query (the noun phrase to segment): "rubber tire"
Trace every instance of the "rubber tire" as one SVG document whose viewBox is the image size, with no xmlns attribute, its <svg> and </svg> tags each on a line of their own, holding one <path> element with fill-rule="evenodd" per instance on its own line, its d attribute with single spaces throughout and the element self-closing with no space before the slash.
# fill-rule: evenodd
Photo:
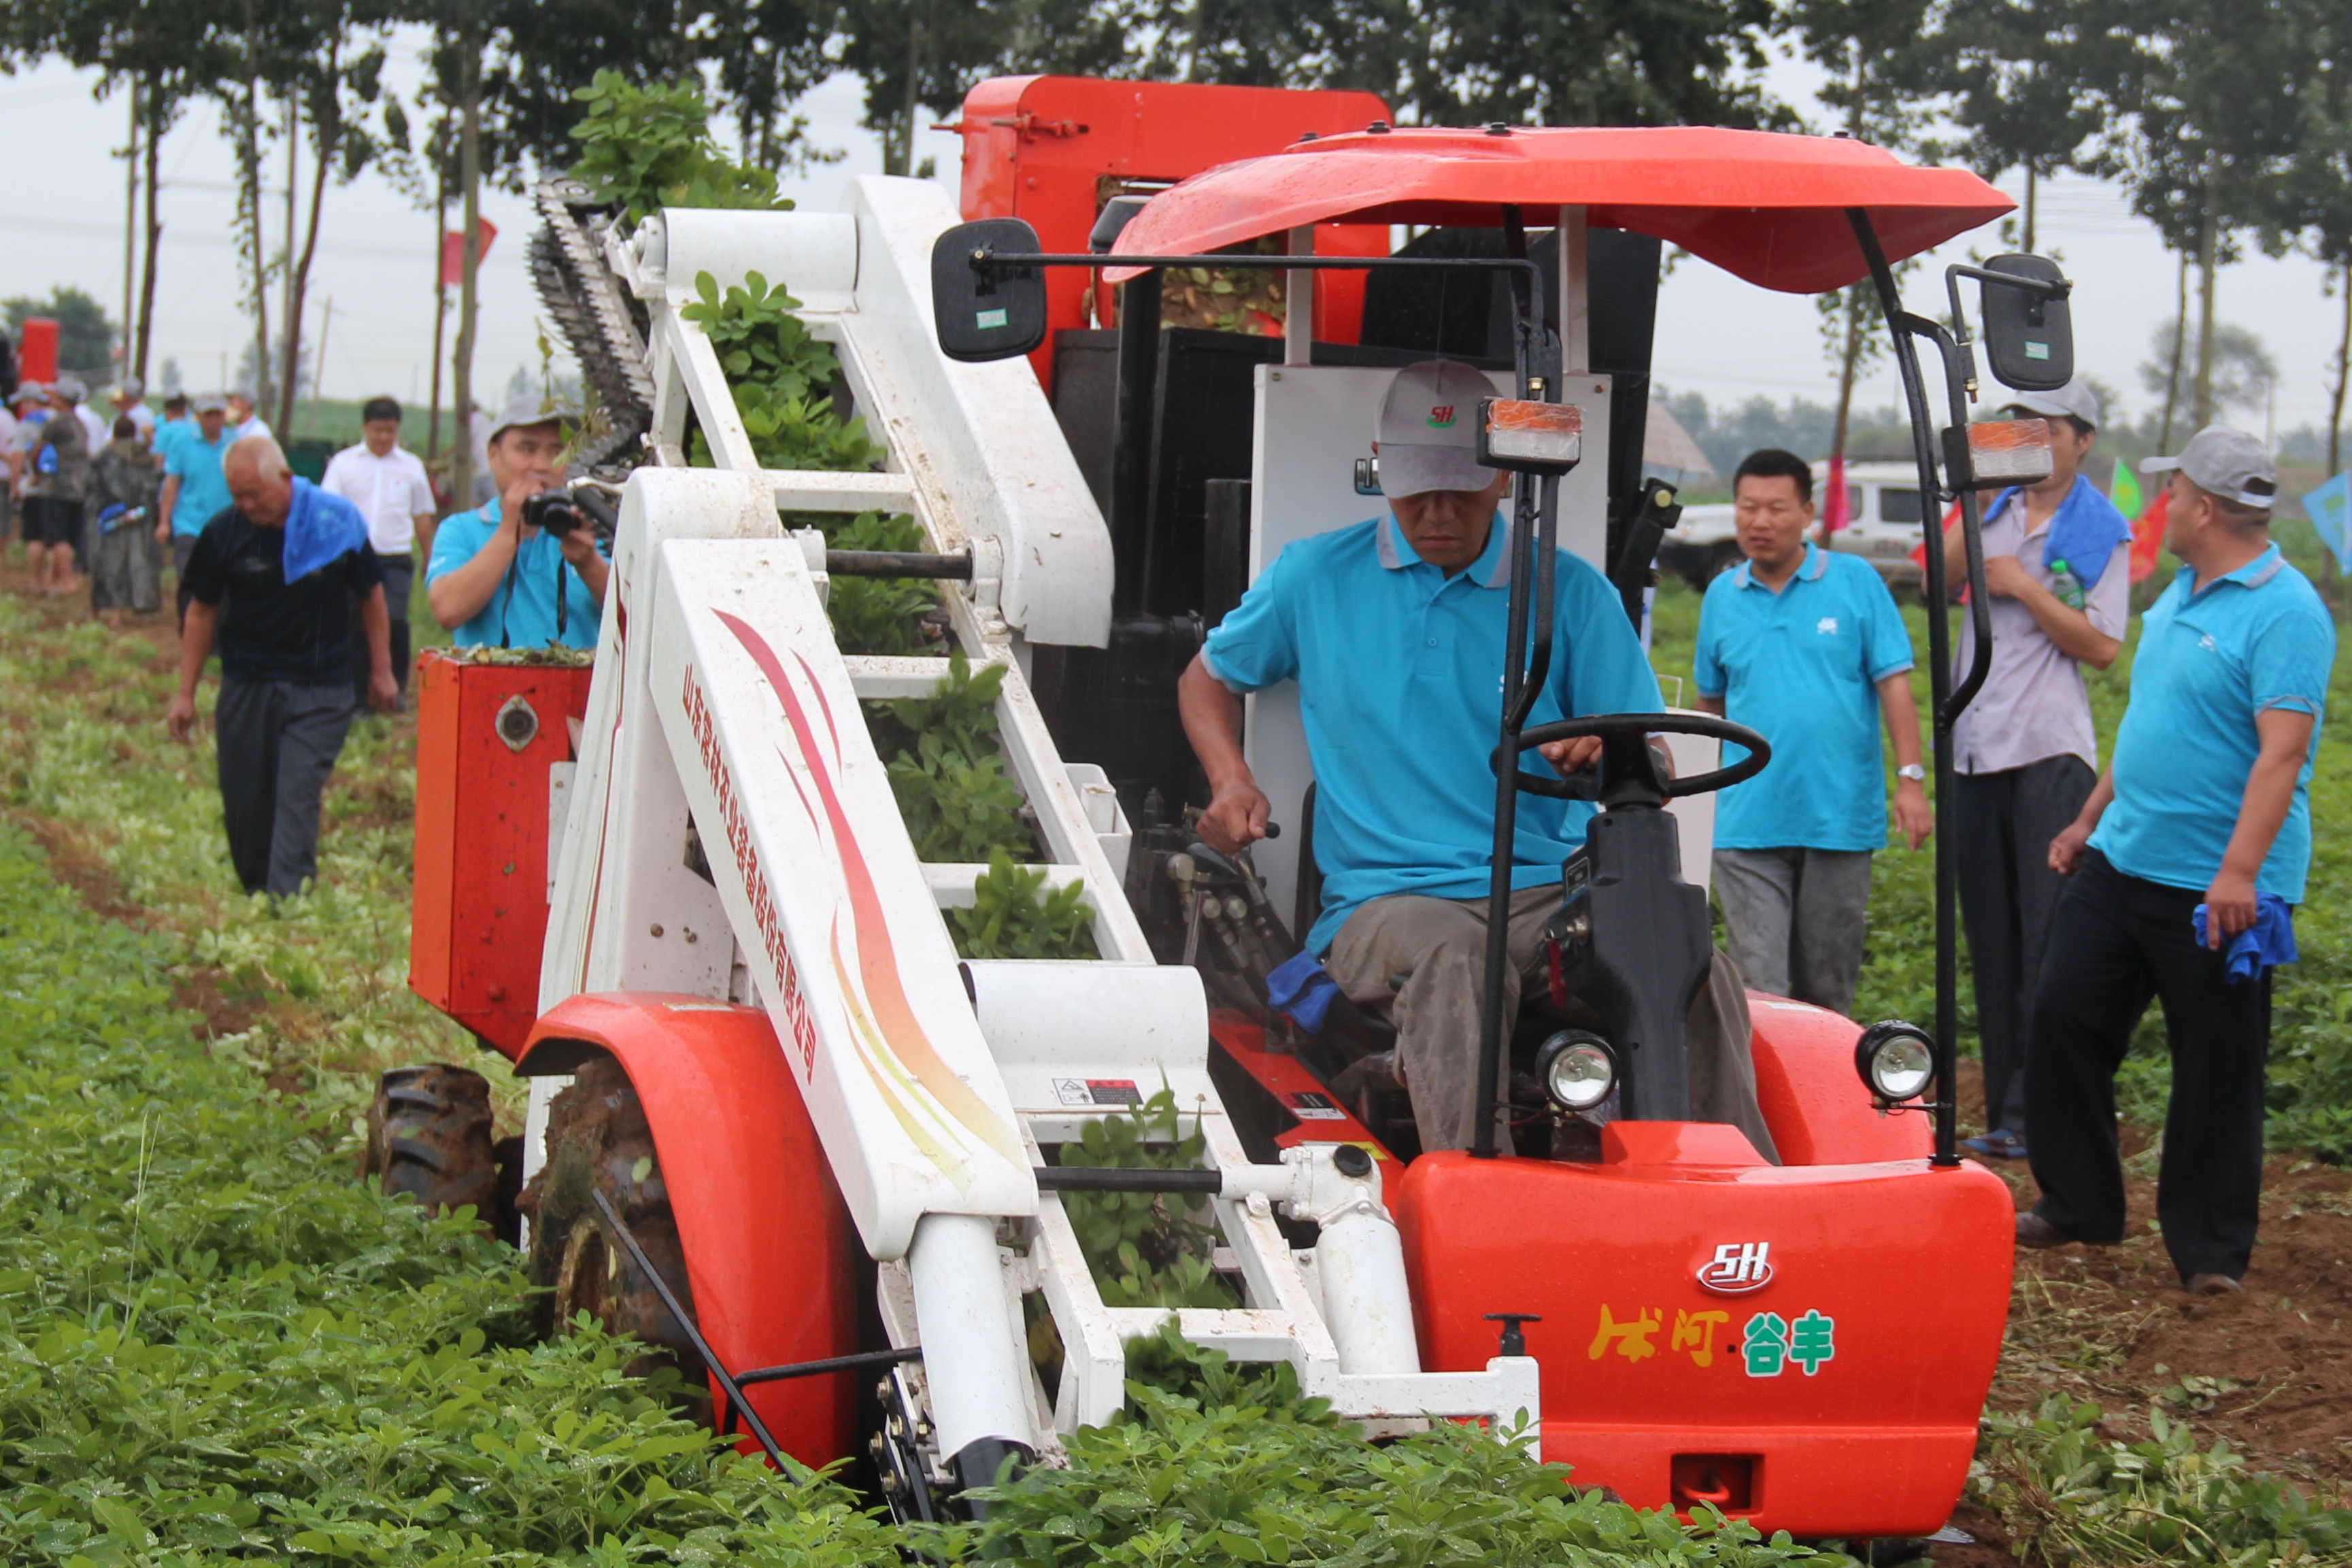
<svg viewBox="0 0 2352 1568">
<path fill-rule="evenodd" d="M 690 1316 L 694 1308 L 683 1252 L 657 1154 L 640 1101 L 620 1063 L 608 1055 L 583 1062 L 572 1082 L 550 1103 L 546 1163 L 524 1187 L 517 1207 L 530 1220 L 530 1279 L 542 1291 L 537 1311 L 542 1337 L 568 1333 L 582 1311 L 613 1334 L 635 1337 L 648 1348 L 628 1364 L 632 1375 L 651 1375 L 662 1367 L 674 1368 L 690 1396 L 704 1390 L 705 1371 L 688 1334 L 615 1237 L 589 1195 L 600 1189 Z"/>
<path fill-rule="evenodd" d="M 470 1204 L 486 1228 L 496 1233 L 503 1229 L 509 1214 L 500 1194 L 501 1176 L 495 1143 L 488 1082 L 481 1074 L 460 1067 L 437 1063 L 394 1069 L 383 1073 L 368 1112 L 366 1142 L 361 1156 L 360 1177 L 378 1181 L 385 1194 L 405 1193 L 436 1217 Z"/>
</svg>

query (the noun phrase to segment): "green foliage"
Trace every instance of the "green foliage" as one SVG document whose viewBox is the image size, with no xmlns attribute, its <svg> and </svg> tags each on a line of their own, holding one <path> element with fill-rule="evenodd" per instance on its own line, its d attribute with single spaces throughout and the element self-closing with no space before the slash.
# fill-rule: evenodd
<svg viewBox="0 0 2352 1568">
<path fill-rule="evenodd" d="M 829 1481 L 787 1489 L 668 1411 L 662 1391 L 624 1375 L 631 1349 L 587 1328 L 545 1345 L 524 1345 L 523 1283 L 512 1252 L 478 1233 L 469 1211 L 438 1221 L 351 1180 L 351 1117 L 333 1100 L 259 1092 L 261 1061 L 234 1039 L 202 1044 L 171 998 L 172 943 L 88 915 L 12 828 L 0 837 L 0 1553 L 9 1561 L 135 1564 L 240 1560 L 606 1563 L 699 1556 L 843 1565 L 896 1561 L 887 1533 Z"/>
<path fill-rule="evenodd" d="M 574 90 L 572 98 L 587 107 L 587 117 L 572 128 L 581 156 L 569 171 L 632 225 L 662 206 L 772 210 L 791 208 L 791 201 L 778 196 L 774 173 L 733 163 L 720 152 L 707 129 L 710 110 L 696 79 L 639 87 L 613 69 L 598 69 L 590 86 Z"/>
<path fill-rule="evenodd" d="M 1657 1568 L 1748 1568 L 1848 1561 L 1713 1518 L 1685 1530 L 1671 1519 L 1569 1489 L 1567 1467 L 1537 1463 L 1522 1444 L 1499 1441 L 1480 1428 L 1444 1422 L 1380 1446 L 1366 1442 L 1314 1400 L 1301 1400 L 1289 1366 L 1234 1368 L 1222 1354 L 1184 1344 L 1171 1333 L 1130 1346 L 1129 1413 L 1070 1437 L 1068 1469 L 1034 1469 L 992 1492 L 988 1522 L 945 1536 L 947 1551 L 960 1561 L 1003 1561 L 1026 1568 L 1158 1568 L 1179 1563 L 1228 1568 L 1264 1563 L 1399 1564 L 1415 1568 L 1590 1568 L 1637 1563 Z"/>
<path fill-rule="evenodd" d="M 1061 1198 L 1107 1305 L 1227 1308 L 1240 1304 L 1210 1265 L 1217 1233 L 1201 1214 L 1172 1202 L 1169 1194 L 1071 1192 Z M 1164 1087 L 1130 1114 L 1102 1116 L 1087 1123 L 1076 1144 L 1061 1145 L 1061 1163 L 1078 1166 L 1131 1169 L 1187 1169 L 1200 1166 L 1206 1144 L 1197 1116 L 1190 1132 L 1184 1132 L 1173 1092 Z"/>
<path fill-rule="evenodd" d="M 722 296 L 711 273 L 703 270 L 696 277 L 697 301 L 683 308 L 680 314 L 703 328 L 731 385 L 751 383 L 782 399 L 803 399 L 826 391 L 838 368 L 834 350 L 810 335 L 795 312 L 802 307 L 781 281 L 771 289 L 761 273 L 747 272 L 744 284 L 729 287 Z"/>
<path fill-rule="evenodd" d="M 2101 1408 L 2053 1393 L 2031 1416 L 1986 1415 L 1986 1437 L 1971 1475 L 1971 1488 L 2003 1516 L 2019 1557 L 2055 1563 L 2352 1563 L 2352 1511 L 2315 1507 L 2297 1487 L 2254 1472 L 2221 1441 L 2200 1451 L 2189 1427 L 2151 1404 L 2148 1438 L 2136 1443 L 2100 1436 Z"/>
<path fill-rule="evenodd" d="M 1090 958 L 1097 956 L 1091 936 L 1093 915 L 1085 902 L 1085 883 L 1076 881 L 1049 893 L 1045 889 L 1045 870 L 1017 867 L 1003 847 L 991 850 L 987 869 L 975 881 L 975 906 L 950 914 L 961 955 L 970 958 Z"/>
<path fill-rule="evenodd" d="M 939 605 L 939 591 L 932 580 L 836 577 L 830 581 L 827 611 L 838 644 L 845 653 L 886 655 L 926 652 L 924 616 Z M 844 521 L 839 514 L 809 514 L 827 534 L 829 546 L 841 549 L 901 552 L 923 550 L 928 546 L 909 516 L 866 512 Z"/>
<path fill-rule="evenodd" d="M 950 652 L 949 669 L 931 696 L 866 705 L 878 751 L 887 762 L 891 786 L 919 858 L 940 862 L 988 862 L 1000 853 L 1029 859 L 1036 852 L 1033 835 L 1018 816 L 1024 803 L 1018 786 L 1005 775 L 993 710 L 1002 685 L 1002 669 L 991 664 L 974 674 L 960 647 Z"/>
</svg>

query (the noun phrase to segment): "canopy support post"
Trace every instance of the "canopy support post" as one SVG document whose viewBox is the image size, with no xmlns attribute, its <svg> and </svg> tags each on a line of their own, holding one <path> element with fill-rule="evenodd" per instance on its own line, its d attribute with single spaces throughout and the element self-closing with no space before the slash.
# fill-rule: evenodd
<svg viewBox="0 0 2352 1568">
<path fill-rule="evenodd" d="M 1285 298 L 1286 301 L 1284 364 L 1290 366 L 1310 365 L 1314 322 L 1314 274 L 1310 269 L 1292 268 L 1286 272 Z M 1295 256 L 1314 254 L 1314 230 L 1312 225 L 1303 225 L 1288 230 L 1286 253 Z"/>
<path fill-rule="evenodd" d="M 1591 371 L 1588 214 L 1585 205 L 1562 205 L 1559 211 L 1559 259 L 1558 298 L 1564 374 L 1576 375 Z"/>
</svg>

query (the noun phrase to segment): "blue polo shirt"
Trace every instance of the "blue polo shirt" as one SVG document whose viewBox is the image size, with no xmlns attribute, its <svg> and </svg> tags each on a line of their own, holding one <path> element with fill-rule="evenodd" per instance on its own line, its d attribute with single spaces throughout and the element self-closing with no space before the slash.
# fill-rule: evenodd
<svg viewBox="0 0 2352 1568">
<path fill-rule="evenodd" d="M 2174 582 L 2146 615 L 2130 674 L 2130 697 L 2112 757 L 2115 796 L 2089 841 L 2124 873 L 2169 886 L 2203 891 L 2217 874 L 2242 808 L 2247 780 L 2260 748 L 2256 716 L 2275 707 L 2310 713 L 2315 721 L 2290 810 L 2257 878 L 2257 888 L 2295 904 L 2303 899 L 2312 845 L 2307 790 L 2336 647 L 2333 620 L 2314 588 L 2273 544 L 2254 560 L 2194 591 L 2194 569 L 2182 566 Z"/>
<path fill-rule="evenodd" d="M 180 478 L 180 488 L 173 505 L 172 529 L 175 538 L 192 538 L 201 534 L 207 522 L 231 506 L 231 497 L 222 472 L 223 457 L 234 439 L 225 426 L 218 440 L 206 443 L 200 426 L 173 437 L 165 456 L 165 475 Z"/>
<path fill-rule="evenodd" d="M 1480 559 L 1453 578 L 1418 557 L 1389 516 L 1288 544 L 1208 639 L 1202 656 L 1212 674 L 1237 693 L 1296 680 L 1318 789 L 1313 845 L 1323 877 L 1321 914 L 1307 938 L 1309 950 L 1324 953 L 1357 905 L 1397 893 L 1467 899 L 1488 892 L 1496 785 L 1488 759 L 1497 741 L 1508 591 L 1507 528 L 1497 518 Z M 1528 723 L 1572 716 L 1661 709 L 1658 685 L 1616 592 L 1592 567 L 1559 550 L 1551 666 Z M 1592 805 L 1522 795 L 1516 818 L 1513 886 L 1525 888 L 1559 881 L 1563 861 L 1581 848 Z"/>
<path fill-rule="evenodd" d="M 1718 794 L 1714 841 L 1717 848 L 1875 851 L 1886 841 L 1885 790 L 1877 682 L 1915 664 L 1907 631 L 1889 590 L 1865 560 L 1808 545 L 1802 563 L 1777 593 L 1753 577 L 1749 562 L 1715 579 L 1704 597 L 1696 642 L 1694 686 L 1701 695 L 1723 700 L 1727 718 L 1757 730 L 1772 744 L 1772 758 L 1763 774 Z M 1747 753 L 1727 744 L 1726 763 Z"/>
<path fill-rule="evenodd" d="M 541 530 L 526 528 L 509 569 L 480 612 L 455 631 L 452 641 L 457 647 L 486 646 L 536 648 L 554 643 L 593 650 L 599 635 L 602 612 L 574 570 L 563 559 L 559 539 Z M 501 520 L 500 500 L 495 497 L 479 508 L 449 516 L 436 526 L 426 576 L 427 584 L 473 559 L 492 538 Z M 559 635 L 555 586 L 561 580 L 564 595 L 563 624 Z"/>
</svg>

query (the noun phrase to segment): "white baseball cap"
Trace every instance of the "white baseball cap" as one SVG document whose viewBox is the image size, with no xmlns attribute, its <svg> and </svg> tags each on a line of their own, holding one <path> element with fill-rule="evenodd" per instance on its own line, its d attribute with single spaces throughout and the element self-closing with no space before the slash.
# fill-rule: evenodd
<svg viewBox="0 0 2352 1568">
<path fill-rule="evenodd" d="M 2031 413 L 2046 417 L 2072 416 L 2095 430 L 2102 425 L 2102 410 L 2095 393 L 2078 377 L 2052 391 L 2021 392 L 2009 399 L 2004 407 L 2021 409 Z"/>
<path fill-rule="evenodd" d="M 1437 491 L 1480 491 L 1493 483 L 1499 471 L 1478 464 L 1475 454 L 1479 402 L 1496 395 L 1485 374 L 1459 361 L 1427 361 L 1406 366 L 1392 378 L 1381 410 L 1376 431 L 1381 490 L 1391 499 Z"/>
<path fill-rule="evenodd" d="M 2178 455 L 2150 457 L 2140 464 L 2143 474 L 2158 474 L 2178 469 L 2205 491 L 2248 507 L 2267 511 L 2274 507 L 2277 497 L 2277 467 L 2260 441 L 2247 433 L 2216 424 L 2200 430 Z"/>
</svg>

